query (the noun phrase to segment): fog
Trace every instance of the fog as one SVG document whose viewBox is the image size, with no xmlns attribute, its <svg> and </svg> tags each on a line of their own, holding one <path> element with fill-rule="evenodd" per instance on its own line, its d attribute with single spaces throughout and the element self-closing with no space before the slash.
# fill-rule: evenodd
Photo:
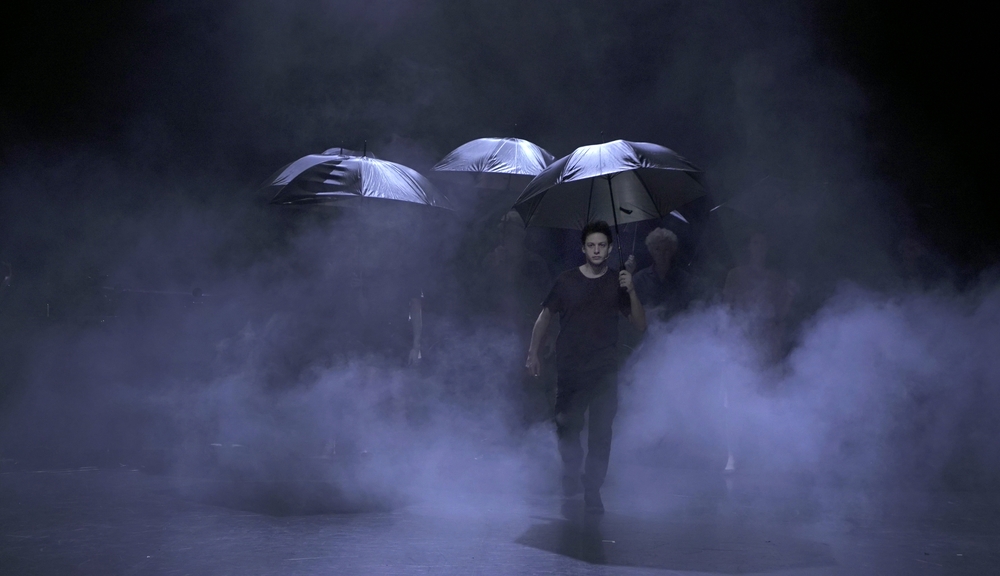
<svg viewBox="0 0 1000 576">
<path fill-rule="evenodd" d="M 990 384 L 996 378 L 995 337 L 998 296 L 995 288 L 963 297 L 911 293 L 889 296 L 845 284 L 806 324 L 784 366 L 761 371 L 738 323 L 722 310 L 715 308 L 693 312 L 655 330 L 635 367 L 618 435 L 619 444 L 643 451 L 662 442 L 684 446 L 710 455 L 724 436 L 728 419 L 744 451 L 752 453 L 758 471 L 776 474 L 805 473 L 863 490 L 982 487 L 996 481 L 995 425 L 986 415 L 997 400 Z M 730 409 L 723 409 L 722 389 L 729 389 Z"/>
<path fill-rule="evenodd" d="M 635 465 L 722 471 L 727 426 L 750 473 L 803 475 L 878 493 L 890 486 L 969 488 L 1000 480 L 995 419 L 1000 293 L 988 276 L 957 283 L 950 262 L 921 237 L 898 190 L 875 170 L 865 88 L 829 61 L 810 2 L 769 8 L 726 2 L 634 2 L 583 7 L 571 2 L 527 3 L 243 2 L 208 8 L 177 0 L 146 9 L 126 43 L 137 51 L 117 85 L 128 102 L 114 136 L 25 143 L 7 152 L 0 176 L 4 211 L 0 255 L 14 267 L 14 281 L 2 301 L 4 352 L 1 447 L 4 457 L 51 466 L 121 465 L 182 478 L 223 478 L 280 485 L 308 496 L 318 483 L 335 488 L 346 510 L 422 501 L 488 503 L 495 494 L 530 496 L 555 492 L 559 468 L 551 423 L 525 419 L 520 376 L 526 341 L 499 322 L 474 286 L 483 281 L 483 258 L 499 239 L 495 228 L 470 229 L 460 216 L 374 215 L 268 206 L 258 187 L 270 173 L 298 157 L 337 146 L 361 149 L 424 171 L 454 147 L 480 136 L 524 136 L 560 157 L 578 146 L 622 137 L 667 145 L 704 169 L 710 195 L 689 226 L 673 220 L 683 248 L 678 260 L 696 277 L 700 292 L 688 312 L 652 326 L 624 369 L 608 487 L 663 490 L 627 475 Z M 426 359 L 413 368 L 403 358 L 346 352 L 341 338 L 351 319 L 350 274 L 377 266 L 398 269 L 401 291 L 411 279 L 425 288 Z M 788 354 L 776 366 L 760 367 L 745 333 L 720 300 L 727 271 L 741 261 L 749 230 L 766 230 L 772 244 L 770 265 L 798 284 Z M 935 272 L 915 283 L 897 246 L 906 237 L 920 239 L 923 259 Z M 574 258 L 534 239 L 555 275 Z"/>
</svg>

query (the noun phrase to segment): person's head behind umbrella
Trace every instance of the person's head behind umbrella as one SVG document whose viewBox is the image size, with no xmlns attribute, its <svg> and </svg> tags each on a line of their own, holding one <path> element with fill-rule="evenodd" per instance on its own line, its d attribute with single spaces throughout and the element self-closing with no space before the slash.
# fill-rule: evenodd
<svg viewBox="0 0 1000 576">
<path fill-rule="evenodd" d="M 588 223 L 582 230 L 581 235 L 582 251 L 585 255 L 589 264 L 595 268 L 599 268 L 605 265 L 611 250 L 611 246 L 613 242 L 613 235 L 609 224 L 601 220 Z"/>
<path fill-rule="evenodd" d="M 679 242 L 675 233 L 665 228 L 656 228 L 648 234 L 645 240 L 645 244 L 655 264 L 662 266 L 669 266 L 671 260 L 678 250 Z"/>
</svg>

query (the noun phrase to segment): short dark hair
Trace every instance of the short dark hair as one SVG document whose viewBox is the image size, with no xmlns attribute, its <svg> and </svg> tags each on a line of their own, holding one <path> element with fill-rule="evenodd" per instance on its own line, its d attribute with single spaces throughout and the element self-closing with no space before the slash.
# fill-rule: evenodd
<svg viewBox="0 0 1000 576">
<path fill-rule="evenodd" d="M 601 233 L 605 235 L 609 244 L 613 243 L 613 238 L 610 226 L 607 222 L 599 220 L 597 221 L 593 221 L 587 224 L 581 231 L 581 244 L 585 244 L 588 236 L 595 233 Z"/>
</svg>

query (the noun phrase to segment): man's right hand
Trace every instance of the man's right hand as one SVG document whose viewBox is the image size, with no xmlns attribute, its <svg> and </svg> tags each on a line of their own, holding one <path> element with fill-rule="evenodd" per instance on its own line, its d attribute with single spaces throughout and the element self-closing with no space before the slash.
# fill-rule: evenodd
<svg viewBox="0 0 1000 576">
<path fill-rule="evenodd" d="M 533 376 L 537 377 L 540 372 L 540 362 L 536 352 L 530 352 L 527 358 L 525 366 L 529 373 Z"/>
</svg>

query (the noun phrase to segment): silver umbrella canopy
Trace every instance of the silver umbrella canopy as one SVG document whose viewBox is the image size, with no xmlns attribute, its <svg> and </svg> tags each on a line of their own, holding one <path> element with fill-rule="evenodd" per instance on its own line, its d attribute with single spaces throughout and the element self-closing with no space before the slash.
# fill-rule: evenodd
<svg viewBox="0 0 1000 576">
<path fill-rule="evenodd" d="M 366 157 L 377 159 L 378 157 L 367 151 L 366 145 L 364 152 L 358 152 L 354 150 L 342 147 L 330 148 L 321 153 L 307 156 L 285 165 L 273 174 L 262 187 L 265 190 L 269 190 L 273 183 L 282 178 L 286 179 L 327 160 L 330 156 L 343 157 Z M 280 190 L 276 188 L 271 190 L 271 199 L 275 194 Z"/>
<path fill-rule="evenodd" d="M 603 220 L 619 225 L 664 217 L 682 205 L 705 194 L 701 179 L 701 170 L 670 149 L 651 143 L 617 140 L 607 143 L 580 147 L 569 155 L 554 162 L 529 183 L 514 205 L 528 226 L 581 229 L 589 222 Z"/>
<path fill-rule="evenodd" d="M 515 138 L 481 138 L 463 144 L 451 152 L 433 167 L 432 171 L 444 174 L 471 175 L 482 188 L 495 189 L 509 189 L 511 181 L 517 179 L 523 186 L 543 170 L 554 160 L 554 156 L 542 148 L 528 141 Z"/>
<path fill-rule="evenodd" d="M 348 206 L 375 200 L 393 200 L 440 208 L 450 208 L 448 201 L 428 180 L 412 169 L 396 163 L 364 156 L 333 154 L 318 154 L 305 156 L 288 165 L 266 183 L 265 187 L 274 193 L 270 203 L 285 205 L 325 205 Z"/>
<path fill-rule="evenodd" d="M 495 212 L 508 210 L 513 201 L 530 181 L 554 160 L 554 156 L 542 148 L 528 141 L 515 138 L 481 138 L 463 144 L 451 152 L 431 169 L 430 177 L 444 186 L 451 200 L 460 207 L 486 218 L 495 216 Z"/>
</svg>

